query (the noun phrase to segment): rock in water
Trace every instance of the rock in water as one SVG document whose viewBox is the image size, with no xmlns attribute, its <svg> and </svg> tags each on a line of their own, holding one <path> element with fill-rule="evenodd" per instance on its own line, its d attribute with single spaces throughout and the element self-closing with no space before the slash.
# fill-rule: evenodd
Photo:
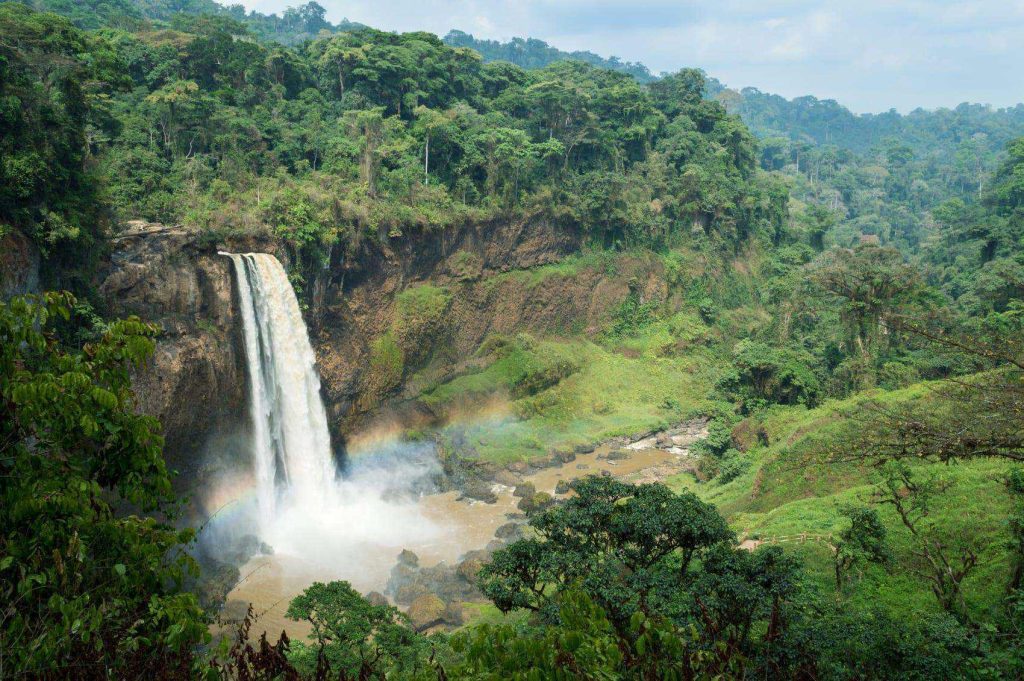
<svg viewBox="0 0 1024 681">
<path fill-rule="evenodd" d="M 471 481 L 464 486 L 463 493 L 461 498 L 468 498 L 478 500 L 487 503 L 497 503 L 497 496 L 491 489 L 490 485 L 482 481 Z"/>
<path fill-rule="evenodd" d="M 514 488 L 521 484 L 522 482 L 520 478 L 514 474 L 506 470 L 501 470 L 495 476 L 495 482 L 504 486 Z"/>
<path fill-rule="evenodd" d="M 526 514 L 545 509 L 553 503 L 551 495 L 545 492 L 536 492 L 530 496 L 522 498 L 518 504 L 518 508 Z"/>
<path fill-rule="evenodd" d="M 429 593 L 420 596 L 411 603 L 407 612 L 412 626 L 417 632 L 421 632 L 432 627 L 443 624 L 445 620 L 444 616 L 447 606 L 438 596 Z"/>
<path fill-rule="evenodd" d="M 536 486 L 531 482 L 524 482 L 515 488 L 513 495 L 516 497 L 520 497 L 525 498 L 533 496 L 536 492 Z"/>
</svg>

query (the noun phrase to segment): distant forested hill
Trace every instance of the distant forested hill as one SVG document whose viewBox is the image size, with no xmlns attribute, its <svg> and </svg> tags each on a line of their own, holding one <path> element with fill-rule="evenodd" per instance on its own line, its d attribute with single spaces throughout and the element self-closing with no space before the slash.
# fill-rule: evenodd
<svg viewBox="0 0 1024 681">
<path fill-rule="evenodd" d="M 856 114 L 835 100 L 806 96 L 789 99 L 754 88 L 731 89 L 713 77 L 707 77 L 706 97 L 721 101 L 731 113 L 738 113 L 759 138 L 781 137 L 808 144 L 831 145 L 863 154 L 895 137 L 917 153 L 926 153 L 938 146 L 954 147 L 980 134 L 986 137 L 986 146 L 999 150 L 1010 140 L 1024 133 L 1024 104 L 997 110 L 982 104 L 963 103 L 953 109 L 944 108 L 933 111 L 918 109 L 904 115 L 894 110 L 876 114 Z M 488 61 L 507 61 L 527 69 L 542 68 L 557 61 L 574 60 L 632 75 L 643 84 L 659 79 L 646 66 L 638 62 L 624 62 L 614 56 L 606 59 L 590 51 L 567 52 L 534 38 L 514 38 L 506 42 L 481 39 L 454 29 L 442 39 L 449 45 L 474 49 Z"/>
<path fill-rule="evenodd" d="M 738 114 L 760 141 L 762 168 L 783 172 L 791 178 L 791 193 L 798 218 L 806 223 L 808 231 L 822 234 L 826 244 L 849 245 L 869 234 L 911 256 L 929 244 L 943 244 L 944 226 L 933 213 L 943 202 L 954 199 L 970 206 L 985 194 L 988 180 L 1005 157 L 1009 142 L 1024 135 L 1024 105 L 1001 109 L 966 102 L 953 109 L 916 110 L 904 115 L 895 111 L 858 115 L 833 100 L 822 100 L 808 96 L 790 100 L 749 87 L 739 91 L 722 88 L 712 80 L 705 94 L 722 103 L 730 113 Z"/>
<path fill-rule="evenodd" d="M 790 100 L 749 87 L 738 91 L 725 89 L 717 90 L 712 83 L 711 94 L 724 103 L 730 111 L 741 115 L 749 127 L 760 137 L 782 137 L 815 144 L 829 144 L 862 153 L 885 142 L 887 138 L 897 137 L 916 152 L 922 152 L 943 144 L 957 144 L 978 134 L 986 135 L 996 146 L 1001 147 L 1024 131 L 1024 103 L 1009 108 L 997 109 L 981 104 L 962 103 L 953 109 L 944 108 L 932 110 L 917 109 L 903 116 L 894 110 L 877 114 L 855 114 L 834 100 L 805 96 Z"/>
<path fill-rule="evenodd" d="M 506 61 L 527 69 L 542 68 L 557 61 L 572 60 L 581 61 L 595 66 L 633 75 L 640 83 L 648 83 L 657 79 L 644 64 L 636 62 L 623 62 L 617 57 L 604 58 L 590 51 L 567 52 L 554 47 L 543 41 L 533 38 L 514 38 L 507 42 L 479 39 L 470 34 L 457 30 L 452 30 L 443 38 L 444 42 L 452 46 L 470 48 L 480 53 L 486 61 Z"/>
</svg>

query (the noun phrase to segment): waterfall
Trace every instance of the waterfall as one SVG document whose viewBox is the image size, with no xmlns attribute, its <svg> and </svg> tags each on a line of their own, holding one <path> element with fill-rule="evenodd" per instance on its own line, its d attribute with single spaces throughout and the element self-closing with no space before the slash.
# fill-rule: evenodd
<svg viewBox="0 0 1024 681">
<path fill-rule="evenodd" d="M 316 371 L 315 358 L 295 294 L 282 265 L 273 255 L 260 253 L 240 254 L 222 253 L 232 259 L 236 275 L 244 332 L 245 350 L 248 368 L 252 453 L 261 528 L 266 530 L 281 512 L 281 507 L 299 505 L 310 508 L 323 508 L 334 500 L 335 472 L 325 409 L 320 396 L 320 382 Z"/>
</svg>

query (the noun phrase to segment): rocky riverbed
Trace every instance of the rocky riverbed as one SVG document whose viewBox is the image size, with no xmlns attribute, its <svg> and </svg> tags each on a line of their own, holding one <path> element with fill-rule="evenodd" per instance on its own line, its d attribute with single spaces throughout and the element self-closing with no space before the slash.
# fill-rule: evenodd
<svg viewBox="0 0 1024 681">
<path fill-rule="evenodd" d="M 526 511 L 552 503 L 572 493 L 567 486 L 573 480 L 589 475 L 608 475 L 628 482 L 647 483 L 661 481 L 694 469 L 695 461 L 688 448 L 708 434 L 706 420 L 693 420 L 661 432 L 639 434 L 629 438 L 617 438 L 584 452 L 555 452 L 543 462 L 516 462 L 493 472 L 493 479 L 468 478 L 462 488 L 421 496 L 417 502 L 419 509 L 438 531 L 424 534 L 422 541 L 401 546 L 366 541 L 346 561 L 320 564 L 303 557 L 278 553 L 256 556 L 241 568 L 242 581 L 228 594 L 223 614 L 228 619 L 242 615 L 250 602 L 259 616 L 257 627 L 275 634 L 285 629 L 291 637 L 306 635 L 307 627 L 283 617 L 290 600 L 313 581 L 346 580 L 370 598 L 389 600 L 407 611 L 415 627 L 421 630 L 458 627 L 470 617 L 464 603 L 484 600 L 473 585 L 476 572 L 494 550 L 520 537 L 526 529 Z"/>
</svg>

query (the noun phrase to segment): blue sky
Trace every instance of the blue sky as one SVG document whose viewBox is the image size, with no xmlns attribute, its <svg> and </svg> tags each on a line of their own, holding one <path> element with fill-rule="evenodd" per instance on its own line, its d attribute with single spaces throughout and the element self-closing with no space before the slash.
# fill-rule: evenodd
<svg viewBox="0 0 1024 681">
<path fill-rule="evenodd" d="M 345 18 L 388 30 L 428 30 L 443 36 L 452 27 L 486 38 L 537 37 L 565 50 L 582 49 L 644 63 L 655 72 L 697 65 L 732 87 L 752 86 L 789 97 L 811 94 L 823 98 L 835 98 L 858 113 L 952 106 L 964 100 L 1006 107 L 1024 100 L 1024 0 L 854 0 L 815 2 L 798 0 L 319 0 L 333 22 Z M 276 13 L 303 0 L 241 0 L 247 8 Z"/>
</svg>

